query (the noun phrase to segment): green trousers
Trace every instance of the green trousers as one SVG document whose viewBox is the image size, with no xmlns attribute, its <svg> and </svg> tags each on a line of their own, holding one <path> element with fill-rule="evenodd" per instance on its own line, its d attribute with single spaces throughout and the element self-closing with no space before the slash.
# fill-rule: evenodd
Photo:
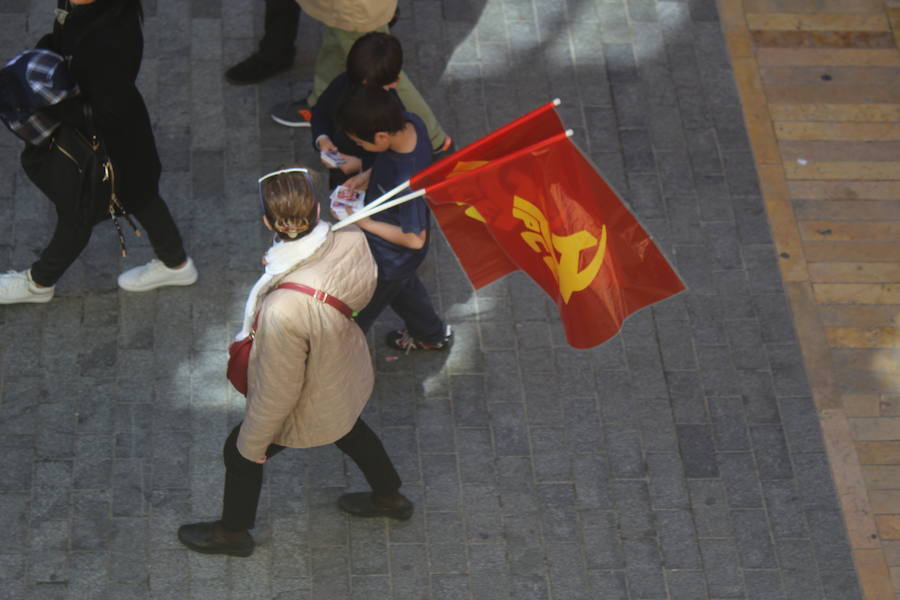
<svg viewBox="0 0 900 600">
<path fill-rule="evenodd" d="M 322 43 L 316 58 L 312 92 L 307 99 L 308 105 L 313 106 L 320 95 L 336 76 L 345 71 L 347 55 L 354 42 L 365 33 L 343 30 L 325 26 L 323 33 Z M 405 74 L 401 71 L 399 83 L 396 90 L 407 111 L 418 115 L 426 126 L 433 150 L 437 149 L 445 142 L 446 134 L 428 104 Z M 389 34 L 388 27 L 384 26 L 376 30 Z"/>
</svg>

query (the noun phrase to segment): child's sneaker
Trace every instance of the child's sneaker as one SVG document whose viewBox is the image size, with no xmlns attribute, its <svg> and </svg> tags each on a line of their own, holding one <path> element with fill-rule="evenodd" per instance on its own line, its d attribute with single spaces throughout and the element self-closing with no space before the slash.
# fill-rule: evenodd
<svg viewBox="0 0 900 600">
<path fill-rule="evenodd" d="M 450 325 L 446 325 L 443 339 L 436 342 L 427 343 L 414 339 L 406 329 L 392 331 L 387 334 L 386 341 L 387 345 L 398 350 L 401 350 L 408 354 L 412 350 L 438 350 L 442 351 L 447 350 L 451 347 L 453 339 L 453 334 Z"/>
<path fill-rule="evenodd" d="M 45 303 L 50 301 L 54 294 L 54 287 L 38 287 L 31 278 L 30 270 L 18 272 L 12 270 L 0 276 L 0 304 L 33 303 Z"/>
<path fill-rule="evenodd" d="M 311 108 L 304 99 L 299 101 L 278 104 L 272 108 L 270 115 L 275 122 L 288 127 L 310 127 L 312 115 Z"/>
<path fill-rule="evenodd" d="M 133 268 L 120 274 L 118 281 L 119 287 L 129 292 L 143 292 L 165 286 L 184 286 L 191 285 L 197 281 L 198 273 L 192 261 L 189 257 L 186 263 L 182 268 L 171 269 L 158 259 L 154 259 L 145 265 Z"/>
</svg>

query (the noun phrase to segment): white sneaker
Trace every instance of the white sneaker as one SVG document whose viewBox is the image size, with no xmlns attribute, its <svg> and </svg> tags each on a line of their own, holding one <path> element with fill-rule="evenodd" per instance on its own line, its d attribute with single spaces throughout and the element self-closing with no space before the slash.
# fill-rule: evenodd
<svg viewBox="0 0 900 600">
<path fill-rule="evenodd" d="M 193 262 L 189 257 L 187 263 L 182 268 L 171 269 L 156 258 L 145 265 L 133 268 L 122 273 L 118 278 L 118 286 L 126 291 L 137 292 L 142 292 L 165 286 L 188 286 L 196 282 L 198 274 Z"/>
<path fill-rule="evenodd" d="M 31 303 L 45 303 L 50 301 L 54 294 L 54 287 L 38 287 L 31 278 L 30 270 L 20 272 L 10 271 L 0 276 L 0 304 Z"/>
</svg>

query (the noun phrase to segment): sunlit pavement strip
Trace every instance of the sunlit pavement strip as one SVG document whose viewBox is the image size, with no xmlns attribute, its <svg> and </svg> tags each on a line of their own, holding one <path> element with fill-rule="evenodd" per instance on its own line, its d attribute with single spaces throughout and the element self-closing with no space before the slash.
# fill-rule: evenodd
<svg viewBox="0 0 900 600">
<path fill-rule="evenodd" d="M 897 44 L 900 9 L 896 3 L 878 1 L 843 2 L 827 1 L 814 10 L 811 2 L 719 1 L 776 244 L 783 260 L 781 267 L 823 432 L 863 594 L 867 600 L 896 600 L 900 591 L 900 456 L 900 327 L 900 226 L 900 171 L 896 162 L 900 145 L 898 124 L 900 59 Z"/>
<path fill-rule="evenodd" d="M 807 75 L 821 66 L 814 52 L 801 52 L 787 75 L 777 67 L 792 48 L 766 46 L 766 71 L 755 77 L 753 37 L 733 35 L 736 4 L 724 2 L 721 24 L 714 0 L 573 2 L 404 0 L 396 32 L 404 43 L 408 72 L 461 146 L 558 95 L 564 122 L 677 266 L 691 290 L 630 319 L 619 337 L 586 353 L 567 348 L 553 307 L 531 282 L 517 274 L 474 294 L 439 235 L 422 275 L 457 333 L 451 352 L 403 357 L 383 346 L 382 335 L 397 322 L 387 315 L 370 338 L 379 379 L 366 419 L 379 430 L 418 509 L 413 519 L 402 524 L 348 519 L 333 506 L 341 491 L 365 484 L 334 448 L 287 452 L 268 464 L 254 554 L 249 560 L 192 555 L 174 538 L 178 524 L 217 517 L 222 487 L 221 445 L 241 414 L 242 402 L 224 381 L 225 352 L 266 244 L 253 187 L 260 172 L 293 160 L 315 164 L 307 132 L 279 127 L 267 117 L 271 104 L 304 94 L 319 38 L 313 22 L 303 18 L 295 71 L 257 87 L 231 87 L 221 79 L 225 67 L 246 56 L 260 36 L 262 2 L 146 0 L 146 60 L 139 82 L 153 117 L 164 168 L 163 187 L 202 276 L 196 286 L 137 295 L 117 292 L 115 276 L 150 256 L 146 241 L 129 241 L 132 256 L 119 265 L 114 232 L 101 225 L 87 251 L 60 283 L 51 304 L 0 308 L 0 440 L 7 462 L 0 474 L 0 598 L 41 598 L 490 599 L 851 600 L 862 597 L 816 411 L 822 385 L 813 367 L 810 389 L 786 296 L 811 281 L 808 239 L 781 235 L 807 221 L 842 219 L 796 212 L 788 198 L 818 199 L 819 181 L 784 179 L 784 145 L 757 147 L 753 129 L 768 122 L 765 100 L 744 102 L 752 147 L 737 90 Z M 50 205 L 21 176 L 14 137 L 0 134 L 0 268 L 22 268 L 32 261 L 52 228 Z M 10 57 L 36 40 L 51 20 L 47 1 L 5 0 L 0 4 L 0 57 Z M 858 12 L 866 46 L 840 73 L 873 87 L 870 69 L 894 70 L 880 23 Z M 894 199 L 870 178 L 887 167 L 875 146 L 844 167 L 869 212 Z M 816 173 L 815 161 L 840 162 L 812 129 L 790 129 L 799 174 Z M 885 327 L 835 307 L 831 339 L 870 339 L 836 331 Z M 863 428 L 839 396 L 825 422 L 827 432 Z M 891 104 L 882 102 L 838 121 L 892 122 Z M 850 292 L 834 286 L 870 283 L 817 280 L 809 302 Z M 848 369 L 871 354 L 890 371 L 892 353 L 866 348 L 843 355 Z M 897 298 L 890 282 L 878 282 L 865 297 Z M 808 90 L 779 101 L 785 112 L 807 102 Z M 856 551 L 861 574 L 885 565 Z M 810 111 L 847 111 L 849 96 Z M 890 482 L 889 464 L 867 479 Z M 880 239 L 876 252 L 889 252 L 891 239 Z M 829 37 L 801 36 L 803 43 L 821 43 Z M 772 12 L 757 0 L 752 13 Z"/>
</svg>

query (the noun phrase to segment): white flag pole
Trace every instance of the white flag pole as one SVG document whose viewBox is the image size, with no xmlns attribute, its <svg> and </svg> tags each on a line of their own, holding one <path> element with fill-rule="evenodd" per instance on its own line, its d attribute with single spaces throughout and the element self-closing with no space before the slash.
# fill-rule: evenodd
<svg viewBox="0 0 900 600">
<path fill-rule="evenodd" d="M 424 188 L 409 194 L 404 195 L 399 198 L 386 202 L 391 196 L 397 194 L 398 188 L 402 189 L 408 182 L 400 186 L 383 195 L 368 205 L 363 210 L 354 213 L 346 218 L 332 225 L 332 230 L 337 230 L 354 223 L 362 219 L 419 197 L 425 195 L 427 190 Z M 565 132 L 566 137 L 571 138 L 574 134 L 574 130 L 568 129 Z"/>
<path fill-rule="evenodd" d="M 425 195 L 426 189 L 421 189 L 409 194 L 407 194 L 385 203 L 383 202 L 373 210 L 359 211 L 332 225 L 332 231 L 337 230 L 354 223 L 362 219 L 391 208 L 411 200 Z M 386 198 L 382 196 L 377 200 L 381 201 Z M 375 203 L 366 206 L 367 209 Z"/>
<path fill-rule="evenodd" d="M 380 196 L 372 202 L 365 206 L 360 212 L 366 213 L 379 206 L 394 196 L 401 191 L 409 186 L 409 179 L 407 181 L 399 185 Z"/>
</svg>

